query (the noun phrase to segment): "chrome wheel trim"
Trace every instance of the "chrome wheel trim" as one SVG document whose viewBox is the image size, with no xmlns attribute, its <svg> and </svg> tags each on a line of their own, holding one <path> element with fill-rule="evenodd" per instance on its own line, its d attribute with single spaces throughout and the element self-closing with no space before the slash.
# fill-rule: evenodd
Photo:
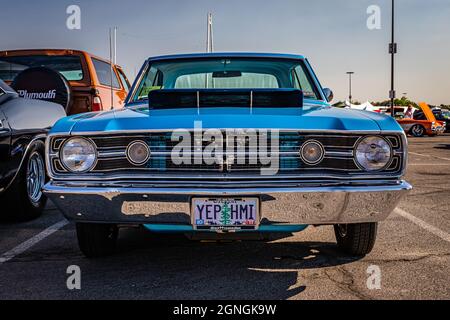
<svg viewBox="0 0 450 320">
<path fill-rule="evenodd" d="M 42 189 L 45 183 L 45 168 L 44 161 L 40 153 L 36 151 L 30 157 L 28 161 L 26 176 L 26 184 L 27 192 L 28 196 L 32 203 L 37 204 L 41 199 L 43 194 Z"/>
<path fill-rule="evenodd" d="M 419 137 L 423 135 L 424 133 L 423 127 L 422 127 L 418 125 L 417 125 L 412 128 L 412 132 L 414 136 Z"/>
</svg>

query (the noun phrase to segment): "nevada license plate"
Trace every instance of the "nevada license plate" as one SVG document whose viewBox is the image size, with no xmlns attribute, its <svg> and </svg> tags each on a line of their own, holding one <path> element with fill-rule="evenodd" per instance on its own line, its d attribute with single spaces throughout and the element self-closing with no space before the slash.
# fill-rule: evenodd
<svg viewBox="0 0 450 320">
<path fill-rule="evenodd" d="M 257 230 L 259 223 L 259 198 L 245 198 L 239 199 L 219 198 L 215 199 L 207 198 L 194 198 L 192 201 L 192 217 L 194 229 L 199 230 L 224 231 L 251 230 Z"/>
</svg>

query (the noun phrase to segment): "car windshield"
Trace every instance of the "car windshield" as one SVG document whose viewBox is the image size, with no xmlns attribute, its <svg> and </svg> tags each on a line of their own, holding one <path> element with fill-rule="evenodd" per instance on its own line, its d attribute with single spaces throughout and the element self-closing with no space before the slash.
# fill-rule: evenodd
<svg viewBox="0 0 450 320">
<path fill-rule="evenodd" d="M 153 62 L 148 67 L 133 96 L 133 102 L 147 100 L 150 92 L 154 90 L 165 89 L 289 89 L 302 89 L 305 99 L 320 99 L 320 96 L 311 76 L 302 60 L 278 59 L 220 58 L 209 58 L 207 59 L 183 59 L 168 61 Z"/>
<path fill-rule="evenodd" d="M 45 67 L 58 72 L 64 76 L 69 81 L 79 81 L 84 78 L 83 73 L 81 59 L 77 56 L 56 56 L 34 55 L 29 55 L 27 56 L 18 56 L 0 57 L 0 79 L 7 81 L 13 81 L 16 76 L 21 72 L 29 68 L 36 67 Z"/>
</svg>

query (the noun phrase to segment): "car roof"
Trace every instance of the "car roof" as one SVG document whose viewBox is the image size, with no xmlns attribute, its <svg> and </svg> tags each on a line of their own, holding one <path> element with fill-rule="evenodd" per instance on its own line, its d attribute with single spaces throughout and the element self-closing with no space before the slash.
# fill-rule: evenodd
<svg viewBox="0 0 450 320">
<path fill-rule="evenodd" d="M 71 55 L 86 55 L 90 57 L 95 59 L 100 60 L 109 64 L 110 60 L 97 56 L 86 51 L 73 49 L 20 49 L 16 50 L 8 50 L 0 51 L 0 57 L 14 56 L 33 55 L 45 55 L 50 56 Z M 117 68 L 121 66 L 116 65 Z"/>
<path fill-rule="evenodd" d="M 185 59 L 190 59 L 213 58 L 265 58 L 278 59 L 301 60 L 305 60 L 305 56 L 293 54 L 269 53 L 257 53 L 233 52 L 221 52 L 219 53 L 197 53 L 185 54 L 167 55 L 152 57 L 147 60 L 150 61 L 170 60 Z"/>
<path fill-rule="evenodd" d="M 88 52 L 80 50 L 68 49 L 55 49 L 41 48 L 38 48 L 34 49 L 24 49 L 6 50 L 0 51 L 0 55 L 4 56 L 13 55 L 11 56 L 20 55 L 26 55 L 24 54 L 31 55 L 42 54 L 49 55 L 53 55 L 74 54 L 85 53 L 89 55 L 92 55 L 88 53 Z"/>
</svg>

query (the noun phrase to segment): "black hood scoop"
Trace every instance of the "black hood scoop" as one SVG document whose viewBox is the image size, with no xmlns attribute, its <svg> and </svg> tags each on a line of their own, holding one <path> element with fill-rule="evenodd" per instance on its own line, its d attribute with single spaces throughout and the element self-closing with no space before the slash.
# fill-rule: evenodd
<svg viewBox="0 0 450 320">
<path fill-rule="evenodd" d="M 199 90 L 193 89 L 163 89 L 150 92 L 148 97 L 150 110 L 151 109 L 197 108 L 228 107 L 268 108 L 274 107 L 289 108 L 303 108 L 303 91 L 295 89 L 203 89 Z"/>
</svg>

